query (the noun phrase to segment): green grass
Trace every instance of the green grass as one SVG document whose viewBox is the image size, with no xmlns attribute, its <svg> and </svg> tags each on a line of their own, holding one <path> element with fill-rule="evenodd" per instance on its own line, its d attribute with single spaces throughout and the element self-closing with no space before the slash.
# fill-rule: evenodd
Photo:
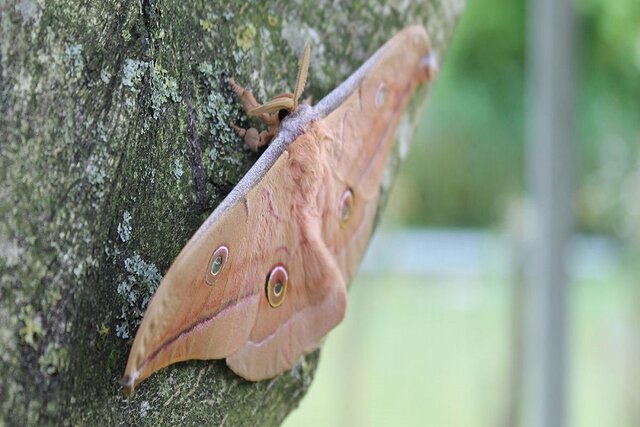
<svg viewBox="0 0 640 427">
<path fill-rule="evenodd" d="M 631 278 L 617 277 L 605 282 L 588 282 L 578 283 L 574 289 L 575 303 L 572 317 L 571 376 L 572 381 L 571 416 L 572 425 L 583 427 L 618 426 L 637 426 L 640 421 L 639 401 L 640 391 L 637 386 L 640 372 L 640 342 L 638 338 L 639 313 L 638 306 L 640 295 Z"/>
<path fill-rule="evenodd" d="M 326 340 L 316 378 L 301 407 L 290 415 L 284 426 L 503 426 L 508 400 L 510 341 L 510 293 L 505 279 L 488 280 L 481 282 L 456 282 L 434 279 L 399 277 L 375 277 L 360 275 L 352 287 L 347 318 Z M 637 363 L 640 345 L 635 344 L 637 333 L 636 322 L 632 317 L 634 292 L 620 276 L 606 281 L 577 282 L 572 289 L 573 301 L 570 326 L 570 426 L 636 426 L 639 419 L 630 409 L 637 406 Z"/>
</svg>

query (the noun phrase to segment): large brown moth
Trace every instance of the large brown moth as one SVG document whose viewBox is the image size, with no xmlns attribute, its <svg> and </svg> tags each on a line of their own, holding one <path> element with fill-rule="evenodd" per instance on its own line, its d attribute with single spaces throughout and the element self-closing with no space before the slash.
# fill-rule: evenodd
<svg viewBox="0 0 640 427">
<path fill-rule="evenodd" d="M 164 277 L 147 309 L 132 346 L 122 383 L 128 392 L 152 373 L 173 363 L 191 359 L 226 359 L 228 366 L 240 376 L 253 381 L 271 378 L 293 367 L 300 357 L 316 349 L 325 335 L 344 318 L 348 285 L 355 274 L 372 232 L 385 167 L 399 121 L 416 87 L 434 76 L 436 64 L 425 29 L 413 25 L 395 35 L 343 83 L 314 106 L 297 103 L 306 79 L 309 54 L 305 49 L 294 93 L 279 97 L 262 106 L 232 80 L 232 85 L 248 113 L 262 118 L 271 128 L 261 135 L 254 131 L 245 141 L 253 148 L 273 140 L 260 158 L 204 223 L 181 251 Z"/>
</svg>

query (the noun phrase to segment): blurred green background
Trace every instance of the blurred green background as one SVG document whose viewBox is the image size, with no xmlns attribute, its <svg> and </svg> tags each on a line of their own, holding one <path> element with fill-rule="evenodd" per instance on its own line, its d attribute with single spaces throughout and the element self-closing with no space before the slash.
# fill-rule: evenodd
<svg viewBox="0 0 640 427">
<path fill-rule="evenodd" d="M 364 265 L 350 291 L 350 303 L 346 321 L 329 335 L 323 348 L 320 367 L 309 394 L 287 420 L 286 426 L 356 426 L 509 426 L 520 411 L 519 389 L 521 356 L 518 345 L 519 315 L 522 303 L 518 251 L 514 249 L 526 204 L 524 174 L 527 115 L 527 74 L 526 5 L 522 0 L 477 0 L 468 3 L 417 132 L 408 160 L 403 165 L 378 234 L 392 236 L 402 227 L 411 227 L 409 234 L 424 237 L 423 244 L 373 242 L 371 259 L 392 253 L 397 256 L 381 268 L 375 260 Z M 577 0 L 578 32 L 576 87 L 576 231 L 582 236 L 571 262 L 568 383 L 568 426 L 639 426 L 640 420 L 640 290 L 637 279 L 640 266 L 640 3 L 636 0 Z M 451 244 L 451 256 L 436 260 L 434 269 L 417 262 L 417 268 L 398 265 L 413 256 L 438 257 L 440 238 Z M 415 228 L 437 231 L 419 234 Z"/>
<path fill-rule="evenodd" d="M 526 60 L 526 6 L 523 1 L 479 0 L 470 2 L 459 25 L 426 109 L 425 119 L 417 131 L 411 154 L 404 165 L 390 211 L 397 223 L 420 226 L 490 227 L 501 221 L 508 203 L 523 192 L 523 158 L 525 134 Z M 579 17 L 578 71 L 575 82 L 578 95 L 576 99 L 579 167 L 577 208 L 578 226 L 580 231 L 613 233 L 626 237 L 631 222 L 638 223 L 638 216 L 631 217 L 637 202 L 623 196 L 620 190 L 624 188 L 638 193 L 637 172 L 640 167 L 638 144 L 640 133 L 640 3 L 636 0 L 577 0 L 576 6 Z"/>
</svg>

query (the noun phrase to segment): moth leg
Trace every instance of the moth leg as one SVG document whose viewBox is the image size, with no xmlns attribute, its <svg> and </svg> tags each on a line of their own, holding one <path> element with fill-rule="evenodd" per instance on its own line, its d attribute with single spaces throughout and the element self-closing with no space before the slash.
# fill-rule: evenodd
<svg viewBox="0 0 640 427">
<path fill-rule="evenodd" d="M 247 114 L 252 110 L 262 105 L 256 101 L 256 100 L 252 92 L 247 90 L 241 86 L 232 78 L 230 78 L 229 83 L 231 87 L 235 94 L 239 97 L 244 109 Z"/>
<path fill-rule="evenodd" d="M 245 129 L 238 126 L 230 122 L 230 127 L 235 130 L 238 135 L 243 138 L 245 145 L 253 151 L 257 151 L 258 148 L 268 144 L 272 140 L 275 135 L 275 131 L 266 131 L 258 132 L 258 130 L 254 128 Z"/>
<path fill-rule="evenodd" d="M 229 83 L 231 87 L 234 92 L 240 99 L 240 101 L 246 114 L 249 115 L 250 111 L 261 106 L 263 104 L 258 103 L 251 91 L 247 90 L 241 86 L 232 78 L 230 78 Z M 279 123 L 277 115 L 266 113 L 262 113 L 257 116 L 262 122 L 268 125 L 275 125 Z"/>
</svg>

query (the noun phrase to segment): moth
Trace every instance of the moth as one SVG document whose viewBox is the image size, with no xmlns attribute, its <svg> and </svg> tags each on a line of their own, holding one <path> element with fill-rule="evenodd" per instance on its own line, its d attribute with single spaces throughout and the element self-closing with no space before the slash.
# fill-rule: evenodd
<svg viewBox="0 0 640 427">
<path fill-rule="evenodd" d="M 163 278 L 148 307 L 134 340 L 122 382 L 126 392 L 131 393 L 136 385 L 156 371 L 171 364 L 191 359 L 225 359 L 228 366 L 241 377 L 253 381 L 271 378 L 292 368 L 301 356 L 316 349 L 325 335 L 344 318 L 347 302 L 347 288 L 359 265 L 373 229 L 384 169 L 395 138 L 395 131 L 412 94 L 418 85 L 433 79 L 437 66 L 425 28 L 413 25 L 396 34 L 344 82 L 314 106 L 297 103 L 305 85 L 310 50 L 305 49 L 293 94 L 286 94 L 260 106 L 251 95 L 233 81 L 232 88 L 238 93 L 247 112 L 260 118 L 270 127 L 267 131 L 237 129 L 251 148 L 271 142 L 260 158 L 196 232 L 179 254 Z"/>
</svg>

